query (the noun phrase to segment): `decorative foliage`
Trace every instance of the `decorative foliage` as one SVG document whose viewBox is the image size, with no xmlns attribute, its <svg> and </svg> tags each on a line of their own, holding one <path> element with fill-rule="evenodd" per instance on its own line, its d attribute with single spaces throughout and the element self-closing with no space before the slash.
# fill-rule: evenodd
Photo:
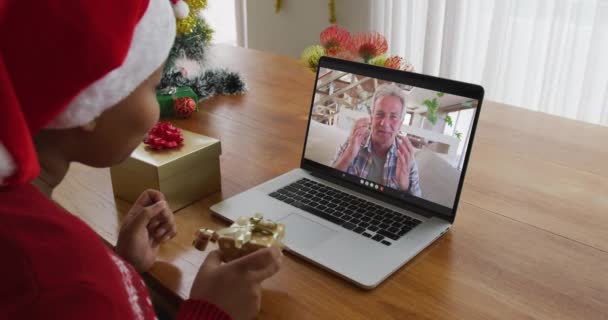
<svg viewBox="0 0 608 320">
<path fill-rule="evenodd" d="M 438 119 L 437 115 L 437 111 L 439 106 L 439 102 L 438 98 L 440 98 L 444 96 L 444 92 L 437 92 L 435 97 L 432 100 L 426 99 L 421 104 L 427 107 L 426 117 L 428 121 L 434 125 L 435 125 Z M 452 123 L 451 117 L 447 116 L 444 119 L 451 127 Z"/>
<path fill-rule="evenodd" d="M 186 18 L 181 19 L 177 19 L 176 24 L 176 28 L 177 34 L 186 34 L 191 33 L 194 29 L 197 20 L 195 15 L 194 15 L 191 11 Z"/>
<path fill-rule="evenodd" d="M 304 63 L 311 71 L 315 72 L 317 68 L 320 57 L 325 55 L 325 51 L 322 46 L 318 45 L 315 45 L 305 48 L 301 55 L 301 58 Z"/>
<path fill-rule="evenodd" d="M 388 58 L 384 55 L 380 55 L 382 56 L 378 56 L 370 60 L 369 63 L 370 64 L 378 66 L 385 66 L 386 62 Z"/>
<path fill-rule="evenodd" d="M 413 71 L 413 66 L 400 56 L 392 56 L 388 57 L 385 55 L 388 49 L 388 42 L 380 33 L 374 32 L 357 33 L 353 36 L 345 29 L 334 24 L 322 31 L 320 35 L 320 45 L 315 45 L 305 48 L 301 55 L 303 63 L 309 67 L 312 71 L 316 71 L 320 57 L 325 55 L 346 60 L 358 61 L 384 67 L 409 71 Z"/>
<path fill-rule="evenodd" d="M 366 63 L 367 63 L 373 58 L 386 53 L 388 49 L 388 44 L 386 39 L 380 33 L 374 32 L 369 33 L 358 33 L 352 37 L 350 42 L 351 50 Z"/>
<path fill-rule="evenodd" d="M 320 37 L 320 41 L 321 45 L 327 54 L 333 56 L 337 55 L 341 52 L 349 49 L 350 33 L 346 29 L 338 27 L 337 25 L 332 25 L 321 32 Z"/>
<path fill-rule="evenodd" d="M 436 112 L 438 108 L 438 102 L 436 97 L 431 100 L 426 99 L 421 103 L 427 107 L 426 117 L 433 125 L 436 124 L 437 119 Z"/>
<path fill-rule="evenodd" d="M 201 100 L 210 98 L 218 94 L 227 95 L 236 95 L 244 93 L 247 90 L 246 85 L 242 80 L 238 73 L 233 72 L 223 69 L 212 69 L 210 70 L 206 70 L 202 75 L 189 79 L 179 72 L 175 72 L 161 79 L 160 87 L 177 86 L 188 86 L 192 88 Z"/>
<path fill-rule="evenodd" d="M 335 0 L 329 0 L 328 6 L 329 8 L 329 21 L 331 24 L 335 24 L 337 22 L 335 6 Z"/>
<path fill-rule="evenodd" d="M 386 60 L 383 66 L 388 68 L 395 69 L 402 69 L 402 68 L 404 64 L 404 59 L 398 56 L 392 56 Z"/>
<path fill-rule="evenodd" d="M 206 8 L 207 4 L 207 0 L 178 0 L 174 2 L 173 6 L 176 17 L 176 26 L 178 35 L 181 34 L 188 34 L 194 31 L 200 17 L 200 10 Z M 184 18 L 184 15 L 187 11 L 187 14 Z"/>
<path fill-rule="evenodd" d="M 206 73 L 209 74 L 210 80 L 213 80 L 213 76 L 214 77 L 222 81 L 217 81 L 221 84 L 216 92 L 226 95 L 238 95 L 244 93 L 247 89 L 246 83 L 242 80 L 240 75 L 235 72 L 231 72 L 227 70 L 223 69 L 215 70 L 211 70 Z"/>
<path fill-rule="evenodd" d="M 435 125 L 437 121 L 437 117 L 436 112 L 438 108 L 438 102 L 436 97 L 431 100 L 426 99 L 421 103 L 427 107 L 426 117 L 428 121 Z"/>
<path fill-rule="evenodd" d="M 188 4 L 192 11 L 199 11 L 207 8 L 207 0 L 182 0 L 184 1 Z"/>
<path fill-rule="evenodd" d="M 275 14 L 278 14 L 280 12 L 282 5 L 282 1 L 280 0 L 275 0 L 274 8 L 275 10 Z"/>
<path fill-rule="evenodd" d="M 218 94 L 240 94 L 246 91 L 246 86 L 238 73 L 223 70 L 205 69 L 206 53 L 213 36 L 213 30 L 202 16 L 200 11 L 207 7 L 207 0 L 172 0 L 178 29 L 175 41 L 166 62 L 158 90 L 170 87 L 191 87 L 198 95 L 199 99 L 206 99 Z M 184 5 L 187 9 L 188 15 L 184 18 L 178 17 L 185 12 Z"/>
<path fill-rule="evenodd" d="M 446 115 L 444 119 L 444 121 L 447 125 L 451 127 L 452 125 L 453 127 L 453 122 L 451 117 L 448 115 Z"/>
<path fill-rule="evenodd" d="M 202 64 L 205 58 L 205 53 L 209 43 L 212 39 L 213 31 L 203 18 L 199 18 L 194 28 L 194 31 L 190 33 L 179 34 L 177 35 L 173 46 L 170 52 L 165 65 L 165 74 L 174 68 L 176 59 L 187 57 L 188 59 L 196 61 Z"/>
</svg>

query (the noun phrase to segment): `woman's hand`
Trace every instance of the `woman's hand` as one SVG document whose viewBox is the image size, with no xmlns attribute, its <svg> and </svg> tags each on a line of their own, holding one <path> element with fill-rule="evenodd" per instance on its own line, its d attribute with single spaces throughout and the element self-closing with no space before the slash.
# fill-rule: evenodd
<svg viewBox="0 0 608 320">
<path fill-rule="evenodd" d="M 235 320 L 249 320 L 254 318 L 260 310 L 261 302 L 261 282 L 279 271 L 283 255 L 278 247 L 273 247 L 259 250 L 228 263 L 222 264 L 220 252 L 216 250 L 209 253 L 202 265 L 194 281 L 189 298 L 206 300 L 220 307 Z"/>
<path fill-rule="evenodd" d="M 160 191 L 149 189 L 142 193 L 128 213 L 120 230 L 116 247 L 116 252 L 124 259 L 130 263 L 139 272 L 145 272 L 149 270 L 155 261 L 158 253 L 160 243 L 168 240 L 172 238 L 176 235 L 176 226 L 174 220 L 173 213 L 164 199 L 164 195 Z"/>
</svg>

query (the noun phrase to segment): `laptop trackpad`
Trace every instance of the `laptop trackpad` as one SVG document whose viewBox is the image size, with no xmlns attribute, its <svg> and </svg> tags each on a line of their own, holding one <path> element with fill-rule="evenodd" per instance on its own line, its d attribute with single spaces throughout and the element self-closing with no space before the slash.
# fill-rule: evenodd
<svg viewBox="0 0 608 320">
<path fill-rule="evenodd" d="M 290 215 L 278 221 L 286 225 L 285 243 L 288 248 L 296 250 L 301 249 L 311 249 L 321 244 L 335 235 L 337 232 L 318 223 L 296 214 L 290 214 Z"/>
</svg>

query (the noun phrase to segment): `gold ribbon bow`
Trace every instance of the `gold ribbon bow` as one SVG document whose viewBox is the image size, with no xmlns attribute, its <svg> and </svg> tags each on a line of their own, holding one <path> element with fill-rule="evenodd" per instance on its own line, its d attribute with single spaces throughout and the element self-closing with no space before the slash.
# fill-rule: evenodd
<svg viewBox="0 0 608 320">
<path fill-rule="evenodd" d="M 248 219 L 244 217 L 237 219 L 236 224 L 237 225 L 217 231 L 220 236 L 228 236 L 234 238 L 234 244 L 236 248 L 241 248 L 243 245 L 251 240 L 253 234 L 260 234 L 266 236 L 274 236 L 275 240 L 278 235 L 274 232 L 277 228 L 277 224 L 268 220 L 264 220 L 262 214 L 256 212 L 255 216 Z"/>
</svg>

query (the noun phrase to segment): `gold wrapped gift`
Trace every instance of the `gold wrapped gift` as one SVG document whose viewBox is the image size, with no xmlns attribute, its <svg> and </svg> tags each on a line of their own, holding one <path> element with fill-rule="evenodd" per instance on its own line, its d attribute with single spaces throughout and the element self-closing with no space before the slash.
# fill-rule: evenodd
<svg viewBox="0 0 608 320">
<path fill-rule="evenodd" d="M 143 191 L 149 188 L 159 190 L 164 194 L 171 210 L 176 211 L 205 196 L 220 190 L 221 186 L 219 157 L 221 153 L 221 148 L 219 140 L 188 131 L 182 130 L 184 140 L 182 146 L 174 149 L 164 150 L 153 150 L 142 143 L 138 146 L 127 160 L 120 164 L 111 168 L 112 185 L 115 196 L 127 201 L 134 202 Z"/>
<path fill-rule="evenodd" d="M 209 229 L 200 229 L 197 233 L 193 245 L 199 250 L 205 250 L 209 241 L 218 243 L 219 248 L 225 261 L 230 261 L 241 257 L 262 248 L 273 246 L 283 247 L 283 240 L 285 236 L 285 225 L 264 218 L 261 214 L 257 213 L 252 218 L 243 217 L 239 218 L 230 227 L 216 231 Z"/>
</svg>

